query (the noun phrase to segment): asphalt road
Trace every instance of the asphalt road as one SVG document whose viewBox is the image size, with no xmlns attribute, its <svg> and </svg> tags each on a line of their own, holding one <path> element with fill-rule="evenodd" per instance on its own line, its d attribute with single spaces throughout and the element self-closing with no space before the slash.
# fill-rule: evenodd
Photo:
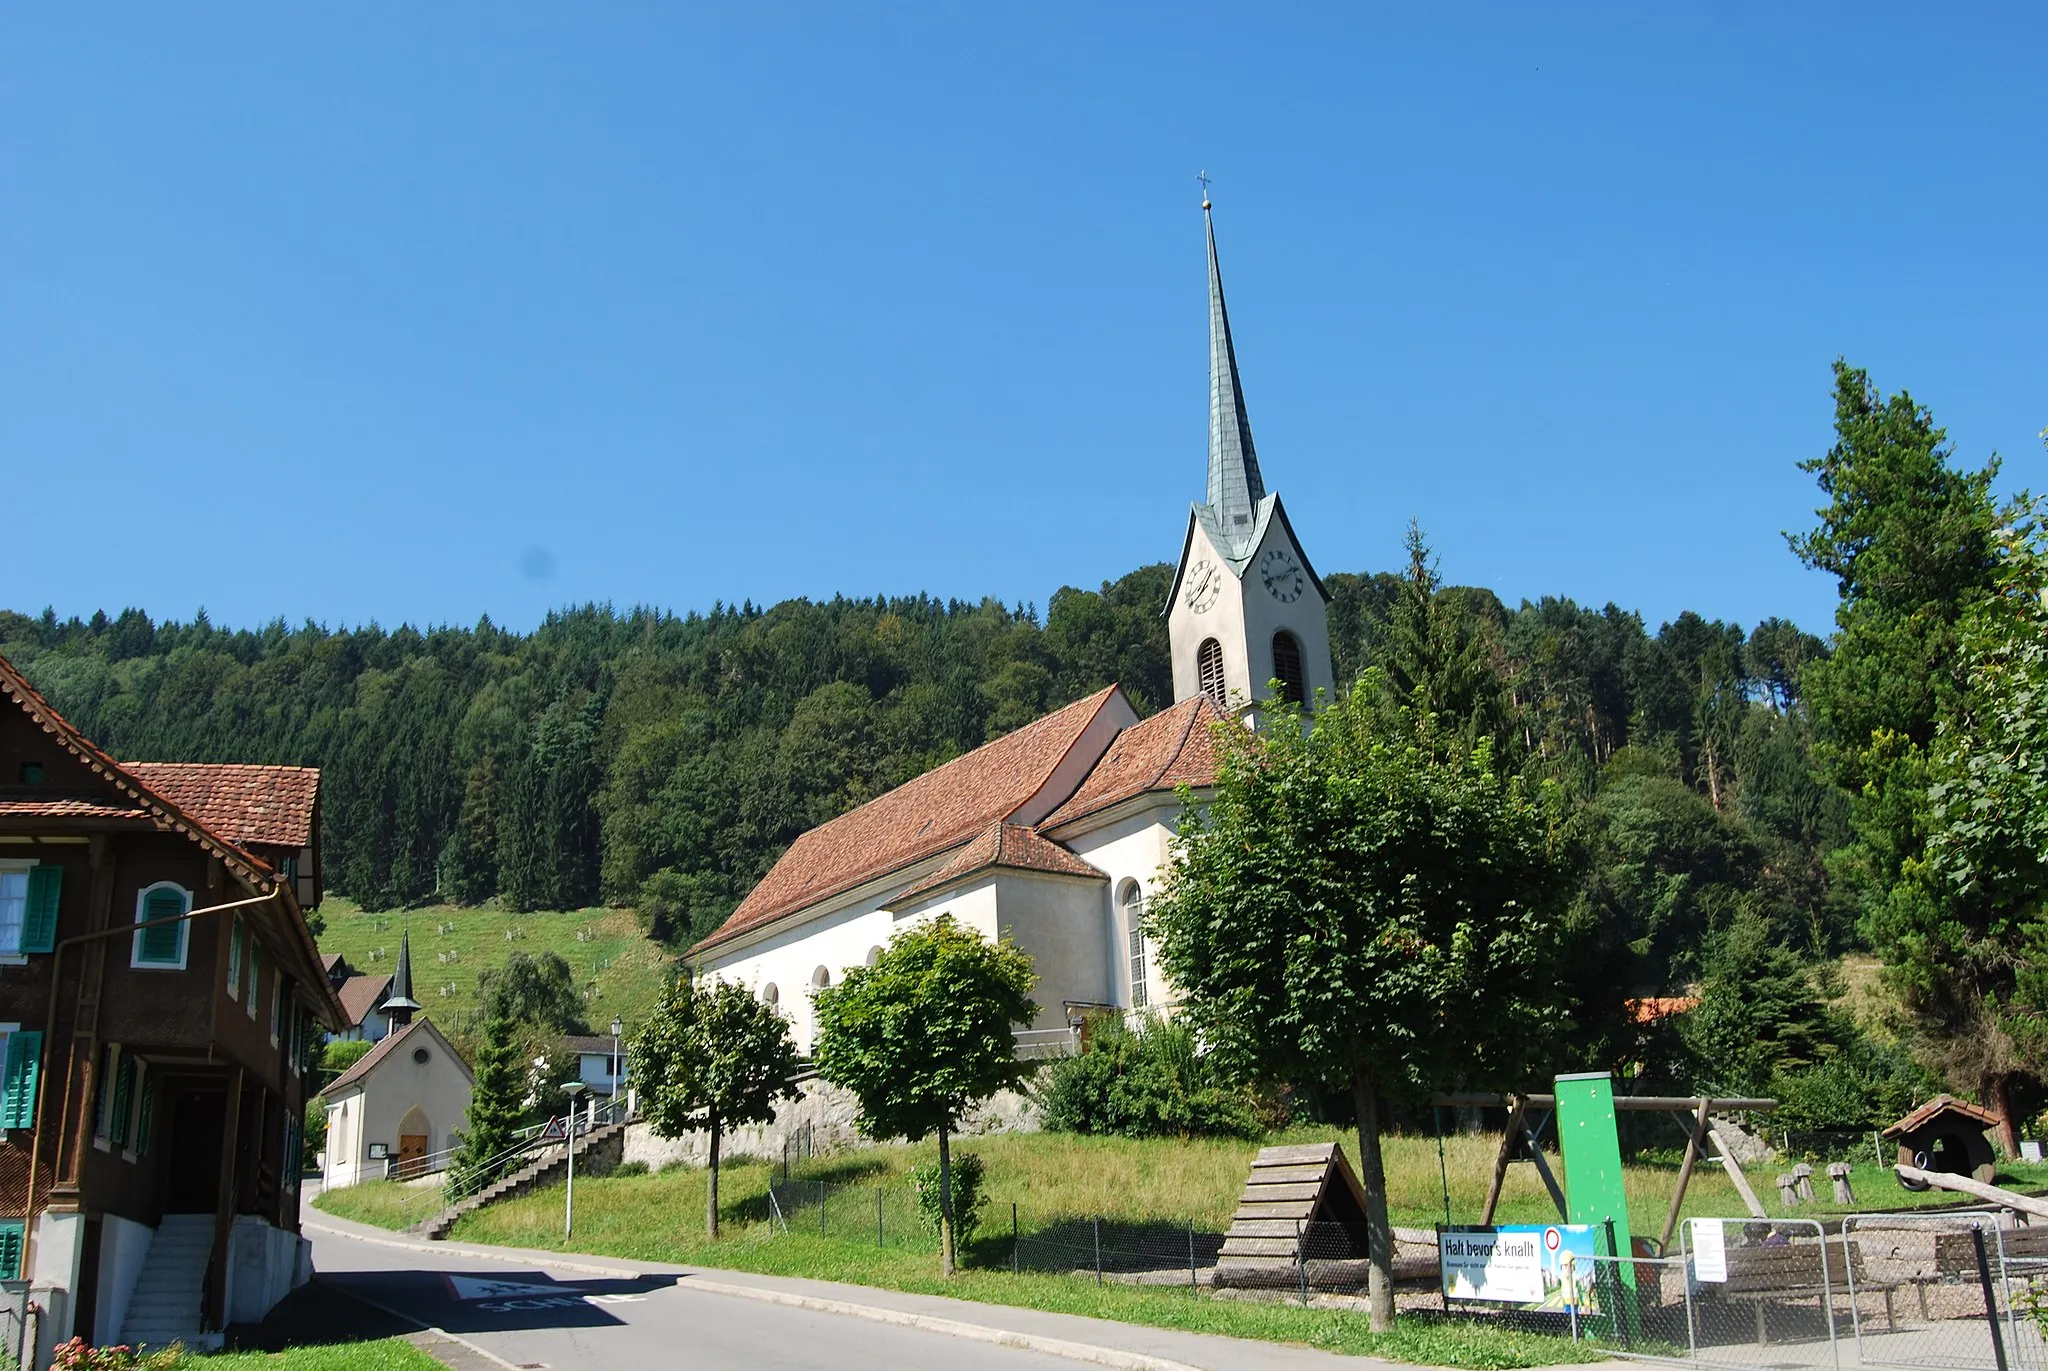
<svg viewBox="0 0 2048 1371">
<path fill-rule="evenodd" d="M 599 1366 L 611 1371 L 681 1368 L 744 1371 L 958 1371 L 965 1367 L 1012 1371 L 1073 1371 L 1073 1361 L 914 1329 L 691 1289 L 688 1276 L 650 1275 L 627 1280 L 590 1278 L 495 1260 L 408 1251 L 324 1234 L 309 1227 L 319 1279 L 332 1289 L 458 1335 L 517 1366 L 561 1371 Z"/>
</svg>

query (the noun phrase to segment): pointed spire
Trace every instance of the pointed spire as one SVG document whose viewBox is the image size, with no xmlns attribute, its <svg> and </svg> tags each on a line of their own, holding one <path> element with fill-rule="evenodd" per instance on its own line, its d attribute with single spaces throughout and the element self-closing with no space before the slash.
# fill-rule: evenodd
<svg viewBox="0 0 2048 1371">
<path fill-rule="evenodd" d="M 402 932 L 401 947 L 388 994 L 381 1009 L 393 1027 L 401 1027 L 410 1022 L 411 1016 L 422 1008 L 412 997 L 412 976 L 410 963 L 409 924 Z"/>
<path fill-rule="evenodd" d="M 1257 504 L 1266 495 L 1245 404 L 1227 316 L 1209 199 L 1205 187 L 1203 205 L 1208 245 L 1211 352 L 1211 398 L 1208 459 L 1207 501 L 1224 536 L 1233 539 L 1249 537 L 1254 525 Z"/>
</svg>

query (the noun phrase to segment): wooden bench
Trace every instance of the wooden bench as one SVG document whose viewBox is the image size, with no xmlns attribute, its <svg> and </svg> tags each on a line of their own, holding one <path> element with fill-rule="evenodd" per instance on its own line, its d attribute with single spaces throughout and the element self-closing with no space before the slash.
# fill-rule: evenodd
<svg viewBox="0 0 2048 1371">
<path fill-rule="evenodd" d="M 1702 1293 L 1717 1287 L 1722 1298 L 1749 1302 L 1754 1310 L 1757 1345 L 1767 1345 L 1766 1303 L 1776 1300 L 1814 1298 L 1824 1301 L 1831 1290 L 1879 1291 L 1884 1297 L 1888 1330 L 1895 1327 L 1892 1294 L 1903 1282 L 1873 1280 L 1866 1272 L 1859 1247 L 1834 1238 L 1824 1250 L 1820 1242 L 1805 1242 L 1728 1248 L 1726 1282 L 1701 1284 Z"/>
<path fill-rule="evenodd" d="M 1935 1235 L 1935 1279 L 1942 1284 L 1977 1284 L 1980 1280 L 1973 1237 L 1969 1231 L 1951 1231 Z M 2010 1229 L 1984 1235 L 1986 1258 L 1994 1278 L 2000 1275 L 2001 1251 L 2004 1257 L 2037 1259 L 2048 1258 L 2048 1226 Z"/>
</svg>

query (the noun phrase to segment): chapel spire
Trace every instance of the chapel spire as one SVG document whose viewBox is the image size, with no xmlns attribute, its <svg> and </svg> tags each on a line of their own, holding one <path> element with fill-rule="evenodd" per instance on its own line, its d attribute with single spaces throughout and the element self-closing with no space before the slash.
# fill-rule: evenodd
<svg viewBox="0 0 2048 1371">
<path fill-rule="evenodd" d="M 387 1019 L 393 1027 L 401 1027 L 409 1023 L 413 1014 L 422 1008 L 413 998 L 408 926 L 402 932 L 400 950 L 387 997 L 381 1007 Z"/>
<path fill-rule="evenodd" d="M 1221 280 L 1211 209 L 1205 186 L 1203 203 L 1208 249 L 1211 362 L 1211 395 L 1208 458 L 1207 501 L 1224 536 L 1234 541 L 1252 534 L 1258 504 L 1266 493 L 1258 463 L 1235 357 Z"/>
</svg>

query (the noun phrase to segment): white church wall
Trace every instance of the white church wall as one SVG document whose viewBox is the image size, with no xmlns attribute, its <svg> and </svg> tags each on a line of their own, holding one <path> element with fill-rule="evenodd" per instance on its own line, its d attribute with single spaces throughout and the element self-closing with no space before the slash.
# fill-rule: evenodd
<svg viewBox="0 0 2048 1371">
<path fill-rule="evenodd" d="M 913 882 L 907 873 L 904 879 L 876 889 L 858 901 L 771 934 L 728 955 L 709 959 L 706 971 L 718 980 L 745 985 L 759 997 L 771 985 L 800 1052 L 808 1054 L 815 1044 L 816 1022 L 812 994 L 816 972 L 823 967 L 831 985 L 839 985 L 847 968 L 867 964 L 873 950 L 886 945 L 899 927 L 913 919 L 947 913 L 991 939 L 996 936 L 996 899 L 992 880 L 954 888 L 896 913 L 879 907 L 896 891 Z"/>
<path fill-rule="evenodd" d="M 1032 993 L 1041 1010 L 1031 1029 L 1065 1031 L 1068 1025 L 1064 1004 L 1109 1004 L 1114 991 L 1104 959 L 1107 886 L 1101 881 L 1005 870 L 993 882 L 1001 932 L 1031 957 L 1038 981 Z"/>
<path fill-rule="evenodd" d="M 1107 999 L 1128 1009 L 1132 1002 L 1127 929 L 1118 899 L 1127 881 L 1136 881 L 1148 900 L 1156 893 L 1168 858 L 1179 806 L 1173 794 L 1161 792 L 1152 803 L 1085 831 L 1060 830 L 1053 837 L 1111 878 L 1101 897 L 1105 902 L 1103 956 L 1107 957 L 1112 993 Z M 1148 1007 L 1156 1013 L 1173 1002 L 1173 993 L 1148 956 Z"/>
</svg>

